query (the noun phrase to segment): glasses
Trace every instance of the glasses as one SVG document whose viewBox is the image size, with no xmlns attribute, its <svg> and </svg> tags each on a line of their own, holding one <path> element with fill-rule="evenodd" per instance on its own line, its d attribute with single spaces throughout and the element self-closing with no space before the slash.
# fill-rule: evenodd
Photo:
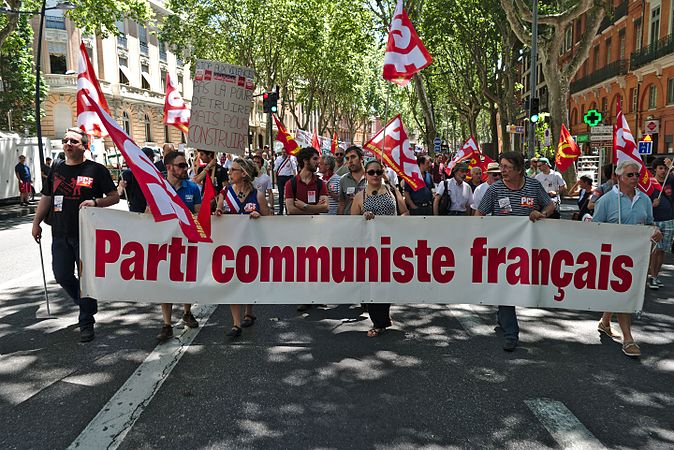
<svg viewBox="0 0 674 450">
<path fill-rule="evenodd" d="M 339 157 L 344 156 L 344 153 L 336 153 L 335 156 Z"/>
<path fill-rule="evenodd" d="M 242 169 L 240 168 L 233 168 L 233 167 L 228 170 L 231 172 L 242 172 Z"/>
<path fill-rule="evenodd" d="M 639 172 L 634 172 L 630 173 L 625 173 L 624 175 L 629 178 L 636 177 L 640 176 L 639 175 Z"/>
<path fill-rule="evenodd" d="M 498 167 L 502 170 L 512 170 L 514 167 L 515 166 L 507 165 L 501 165 Z"/>
<path fill-rule="evenodd" d="M 184 163 L 174 164 L 178 167 L 182 169 L 185 169 L 189 167 L 189 166 L 186 162 L 182 162 Z"/>
<path fill-rule="evenodd" d="M 76 145 L 81 143 L 81 141 L 76 139 L 70 138 L 65 138 L 63 139 L 62 140 L 62 144 L 72 144 Z"/>
<path fill-rule="evenodd" d="M 382 176 L 384 172 L 382 171 L 384 170 L 368 170 L 366 173 L 371 176 Z"/>
<path fill-rule="evenodd" d="M 496 178 L 501 177 L 501 174 L 499 173 L 490 173 L 488 174 Z"/>
</svg>

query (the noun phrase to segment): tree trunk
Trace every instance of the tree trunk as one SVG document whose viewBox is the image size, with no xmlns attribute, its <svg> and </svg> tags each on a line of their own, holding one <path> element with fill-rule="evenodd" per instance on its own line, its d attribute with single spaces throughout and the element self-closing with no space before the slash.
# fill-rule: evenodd
<svg viewBox="0 0 674 450">
<path fill-rule="evenodd" d="M 568 101 L 570 89 L 570 80 L 559 73 L 556 67 L 556 61 L 543 64 L 543 72 L 546 79 L 548 90 L 548 102 L 550 113 L 551 143 L 555 153 L 561 132 L 561 124 L 568 124 Z M 575 184 L 577 175 L 574 163 L 562 174 L 566 183 L 569 187 Z"/>
<path fill-rule="evenodd" d="M 434 113 L 427 95 L 425 87 L 421 75 L 418 73 L 413 76 L 414 89 L 417 96 L 422 113 L 424 122 L 424 128 L 423 132 L 424 138 L 424 142 L 428 152 L 433 147 L 433 140 L 437 135 L 437 131 L 435 123 Z"/>
</svg>

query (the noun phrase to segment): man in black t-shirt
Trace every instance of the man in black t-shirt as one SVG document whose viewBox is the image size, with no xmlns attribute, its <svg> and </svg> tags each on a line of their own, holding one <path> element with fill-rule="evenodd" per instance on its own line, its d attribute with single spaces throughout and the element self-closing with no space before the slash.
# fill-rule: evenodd
<svg viewBox="0 0 674 450">
<path fill-rule="evenodd" d="M 88 342 L 94 339 L 94 315 L 97 311 L 97 300 L 90 298 L 80 298 L 79 281 L 74 272 L 79 262 L 79 210 L 83 207 L 106 207 L 116 204 L 120 199 L 109 171 L 103 165 L 83 158 L 88 142 L 88 136 L 76 128 L 70 128 L 66 132 L 62 142 L 66 157 L 65 162 L 54 165 L 42 190 L 42 194 L 33 223 L 32 234 L 36 241 L 40 242 L 42 231 L 40 224 L 51 214 L 52 237 L 52 266 L 55 279 L 67 292 L 79 307 L 80 342 Z"/>
<path fill-rule="evenodd" d="M 142 191 L 131 170 L 127 169 L 122 172 L 118 187 L 118 192 L 120 196 L 124 193 L 128 204 L 130 212 L 144 213 L 147 207 L 147 202 Z M 152 160 L 154 156 L 153 150 L 148 147 L 143 147 L 142 150 L 149 159 Z"/>
<path fill-rule="evenodd" d="M 203 195 L 205 177 L 207 173 L 211 175 L 216 196 L 228 186 L 228 170 L 217 163 L 217 159 L 215 157 L 215 152 L 203 150 L 198 150 L 198 159 L 194 160 L 196 166 L 194 171 L 195 175 L 193 181 L 199 185 Z M 214 198 L 211 204 L 211 211 L 214 212 L 217 206 Z M 200 160 L 206 165 L 200 166 L 198 162 Z"/>
</svg>

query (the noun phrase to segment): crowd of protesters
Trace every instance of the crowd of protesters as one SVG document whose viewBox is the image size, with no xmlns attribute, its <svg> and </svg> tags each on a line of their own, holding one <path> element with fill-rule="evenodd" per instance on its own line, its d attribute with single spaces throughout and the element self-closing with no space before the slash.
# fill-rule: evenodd
<svg viewBox="0 0 674 450">
<path fill-rule="evenodd" d="M 659 277 L 665 251 L 671 250 L 674 234 L 674 177 L 668 176 L 671 162 L 658 157 L 653 164 L 655 177 L 663 187 L 648 198 L 636 188 L 639 166 L 635 163 L 620 163 L 614 171 L 610 164 L 604 168 L 604 184 L 595 187 L 591 178 L 583 175 L 570 190 L 546 157 L 526 161 L 520 153 L 506 152 L 484 168 L 470 167 L 463 162 L 452 164 L 446 156 L 419 156 L 417 161 L 423 180 L 422 188 L 416 190 L 397 177 L 395 171 L 376 159 L 365 157 L 360 147 L 352 146 L 324 156 L 314 147 L 303 148 L 295 156 L 285 152 L 276 158 L 266 147 L 243 157 L 224 155 L 218 159 L 214 152 L 200 150 L 194 155 L 186 155 L 166 143 L 156 165 L 192 213 L 200 211 L 204 179 L 210 175 L 218 196 L 209 207 L 214 215 L 244 214 L 253 219 L 271 215 L 356 215 L 372 221 L 378 216 L 526 216 L 533 222 L 543 219 L 560 219 L 561 197 L 566 194 L 578 195 L 578 211 L 571 219 L 628 224 L 655 225 L 652 240 L 657 243 L 650 266 L 648 285 L 653 290 L 664 285 Z M 103 166 L 83 158 L 88 138 L 76 129 L 68 129 L 63 141 L 66 160 L 51 168 L 46 178 L 33 227 L 33 236 L 39 241 L 42 221 L 51 221 L 54 239 L 52 249 L 56 281 L 62 285 L 80 307 L 81 342 L 92 340 L 96 300 L 79 298 L 78 281 L 74 271 L 78 252 L 78 209 L 82 206 L 109 206 L 126 197 L 131 212 L 147 212 L 147 203 L 130 170 L 122 173 L 117 189 Z M 496 323 L 503 329 L 503 350 L 513 351 L 519 343 L 519 329 L 515 306 L 499 306 Z M 373 325 L 366 335 L 375 338 L 392 325 L 389 302 L 362 305 L 369 315 Z M 242 330 L 255 324 L 252 305 L 231 305 L 232 325 L 225 335 L 233 339 L 242 335 Z M 631 333 L 630 314 L 618 314 L 624 354 L 639 357 L 640 350 Z M 170 304 L 162 304 L 164 322 L 157 339 L 163 342 L 173 336 Z M 616 339 L 619 335 L 611 329 L 611 312 L 605 312 L 598 324 L 598 331 Z M 190 311 L 190 303 L 183 306 L 183 325 L 194 328 L 200 326 Z M 77 185 L 90 174 L 93 181 L 87 185 Z M 298 312 L 306 312 L 311 305 L 299 305 Z M 150 158 L 155 157 L 150 149 L 143 149 Z"/>
</svg>

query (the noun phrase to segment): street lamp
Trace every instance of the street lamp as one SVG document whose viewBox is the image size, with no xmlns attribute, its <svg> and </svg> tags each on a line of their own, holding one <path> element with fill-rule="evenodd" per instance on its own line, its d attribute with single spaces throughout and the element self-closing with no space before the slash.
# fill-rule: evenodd
<svg viewBox="0 0 674 450">
<path fill-rule="evenodd" d="M 40 95 L 41 85 L 41 70 L 42 42 L 44 23 L 46 11 L 51 10 L 71 10 L 77 7 L 68 1 L 60 2 L 53 6 L 49 7 L 46 6 L 47 1 L 43 0 L 39 11 L 26 11 L 12 10 L 4 8 L 0 8 L 0 13 L 11 14 L 28 14 L 32 15 L 39 14 L 40 18 L 38 33 L 36 57 L 36 62 L 35 101 L 36 127 L 38 143 L 38 150 L 40 162 L 40 173 L 42 173 L 42 167 L 44 164 L 44 155 L 42 139 L 41 120 L 41 99 Z"/>
</svg>

